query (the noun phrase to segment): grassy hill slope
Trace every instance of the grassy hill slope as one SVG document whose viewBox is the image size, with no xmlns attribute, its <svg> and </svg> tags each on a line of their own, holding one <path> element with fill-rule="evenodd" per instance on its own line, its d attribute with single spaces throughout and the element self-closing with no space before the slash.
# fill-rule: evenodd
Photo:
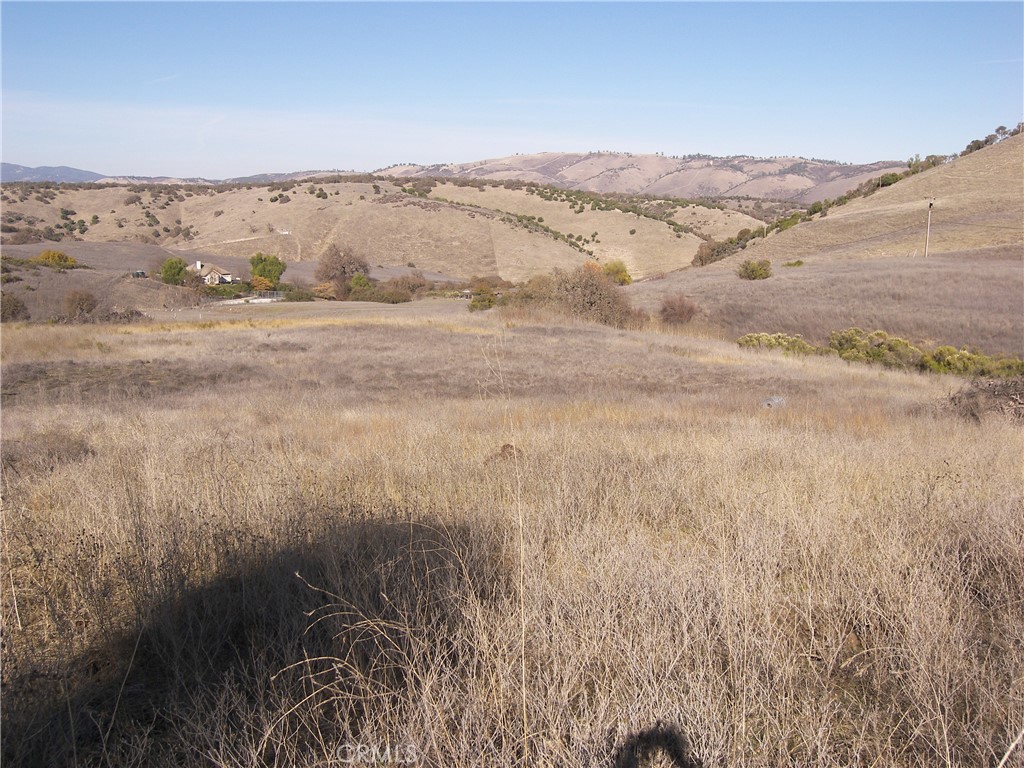
<svg viewBox="0 0 1024 768">
<path fill-rule="evenodd" d="M 703 239 L 689 232 L 677 232 L 666 222 L 618 210 L 602 210 L 576 204 L 571 196 L 567 199 L 547 199 L 524 188 L 510 189 L 500 186 L 462 186 L 442 182 L 430 192 L 431 198 L 439 198 L 535 218 L 546 226 L 569 236 L 582 235 L 581 243 L 598 261 L 623 260 L 635 279 L 680 269 L 689 265 Z M 693 205 L 672 210 L 673 220 L 712 237 L 732 237 L 743 228 L 760 226 L 761 222 L 739 212 Z"/>
<path fill-rule="evenodd" d="M 5 188 L 4 226 L 21 231 L 55 229 L 80 219 L 86 227 L 74 230 L 74 238 L 90 242 L 125 242 L 156 245 L 184 252 L 246 259 L 257 251 L 275 254 L 289 262 L 314 262 L 330 244 L 353 248 L 373 265 L 394 266 L 415 263 L 418 267 L 458 276 L 495 274 L 502 263 L 501 276 L 514 279 L 526 277 L 525 270 L 571 267 L 585 258 L 580 252 L 551 237 L 531 232 L 497 215 L 440 202 L 424 200 L 382 180 L 378 182 L 290 183 L 265 186 L 213 187 L 55 187 L 48 190 L 13 186 Z M 66 247 L 69 234 L 62 243 L 42 242 L 39 247 Z M 7 232 L 6 240 L 17 243 L 19 232 Z M 61 210 L 74 212 L 64 219 Z"/>
<path fill-rule="evenodd" d="M 1024 271 L 1024 136 L 1018 136 L 901 181 L 760 242 L 721 262 L 674 274 L 663 280 L 630 287 L 635 302 L 655 311 L 666 296 L 683 292 L 702 306 L 704 323 L 730 336 L 762 331 L 796 333 L 821 342 L 830 331 L 852 326 L 885 330 L 922 341 L 975 346 L 993 353 L 1024 354 Z M 743 281 L 734 272 L 744 259 L 770 259 L 774 276 L 764 281 Z M 934 198 L 929 259 L 923 259 L 929 200 Z M 783 267 L 792 261 L 803 261 L 803 266 Z"/>
</svg>

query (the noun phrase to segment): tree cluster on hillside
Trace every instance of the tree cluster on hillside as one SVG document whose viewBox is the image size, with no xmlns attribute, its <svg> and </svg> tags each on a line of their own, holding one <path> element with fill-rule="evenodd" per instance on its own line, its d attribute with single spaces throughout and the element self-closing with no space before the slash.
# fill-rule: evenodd
<svg viewBox="0 0 1024 768">
<path fill-rule="evenodd" d="M 767 229 L 771 232 L 781 232 L 801 222 L 810 221 L 814 215 L 826 216 L 831 207 L 843 205 L 856 198 L 869 196 L 881 189 L 895 184 L 904 179 L 991 145 L 1021 133 L 1024 128 L 1024 123 L 1019 123 L 1012 131 L 1004 126 L 997 127 L 994 132 L 983 139 L 975 139 L 958 155 L 943 155 L 931 154 L 922 159 L 918 153 L 907 161 L 907 169 L 901 173 L 890 172 L 868 180 L 838 197 L 814 202 L 804 211 L 797 211 L 778 219 Z M 701 265 L 724 258 L 722 249 L 714 249 L 714 257 L 710 248 L 705 248 L 694 260 L 694 264 Z"/>
<path fill-rule="evenodd" d="M 960 154 L 961 157 L 971 153 L 1019 134 L 1024 130 L 1024 122 L 1018 124 L 1014 129 L 1008 129 L 1004 126 L 1000 126 L 995 128 L 994 132 L 988 135 L 983 139 L 973 139 Z"/>
</svg>

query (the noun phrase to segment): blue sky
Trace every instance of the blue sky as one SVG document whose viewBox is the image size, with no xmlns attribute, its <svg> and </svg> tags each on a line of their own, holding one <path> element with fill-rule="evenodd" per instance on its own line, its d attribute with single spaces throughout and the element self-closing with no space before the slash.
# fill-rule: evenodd
<svg viewBox="0 0 1024 768">
<path fill-rule="evenodd" d="M 860 162 L 959 152 L 969 141 L 1024 119 L 1024 2 L 558 3 L 313 2 L 23 3 L 0 3 L 2 27 L 2 160 L 25 165 L 66 165 L 111 174 L 229 177 L 257 173 L 317 169 L 374 170 L 397 162 L 444 163 L 543 151 L 594 151 L 782 155 Z"/>
</svg>

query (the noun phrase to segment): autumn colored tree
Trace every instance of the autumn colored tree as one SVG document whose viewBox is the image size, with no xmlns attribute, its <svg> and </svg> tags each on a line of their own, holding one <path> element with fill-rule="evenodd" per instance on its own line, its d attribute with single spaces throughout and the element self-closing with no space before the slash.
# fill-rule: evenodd
<svg viewBox="0 0 1024 768">
<path fill-rule="evenodd" d="M 270 291 L 274 290 L 274 284 L 267 278 L 258 274 L 254 274 L 250 280 L 250 285 L 253 291 Z"/>
<path fill-rule="evenodd" d="M 606 263 L 603 268 L 602 273 L 619 285 L 627 285 L 631 284 L 633 280 L 629 273 L 627 268 L 623 261 L 619 260 L 613 260 Z"/>
<path fill-rule="evenodd" d="M 58 269 L 70 269 L 76 267 L 77 263 L 75 259 L 61 251 L 55 250 L 45 250 L 32 259 L 41 264 Z"/>
<path fill-rule="evenodd" d="M 317 281 L 330 284 L 336 298 L 343 299 L 348 296 L 351 282 L 356 275 L 368 276 L 369 266 L 366 260 L 356 255 L 351 248 L 340 249 L 337 245 L 332 243 L 324 252 L 319 259 L 315 275 Z"/>
<path fill-rule="evenodd" d="M 286 263 L 274 255 L 265 255 L 259 252 L 250 258 L 251 274 L 253 278 L 260 277 L 265 279 L 270 282 L 271 288 L 261 290 L 275 290 L 281 278 L 286 269 Z"/>
</svg>

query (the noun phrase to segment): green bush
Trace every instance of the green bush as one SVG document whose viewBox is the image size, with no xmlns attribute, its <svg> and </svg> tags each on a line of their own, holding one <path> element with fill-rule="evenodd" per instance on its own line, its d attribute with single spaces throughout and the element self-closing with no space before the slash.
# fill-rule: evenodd
<svg viewBox="0 0 1024 768">
<path fill-rule="evenodd" d="M 923 352 L 902 338 L 890 336 L 883 331 L 866 332 L 858 328 L 851 328 L 841 331 L 834 332 L 830 335 L 829 348 L 838 354 L 840 358 L 849 361 L 860 361 L 880 364 L 886 367 L 905 368 L 916 368 L 921 364 Z"/>
<path fill-rule="evenodd" d="M 948 373 L 964 376 L 996 378 L 1006 378 L 1024 375 L 1024 361 L 1016 358 L 993 357 L 950 346 L 941 346 L 929 353 L 924 354 L 920 362 L 920 368 L 939 373 Z"/>
<path fill-rule="evenodd" d="M 483 290 L 473 295 L 469 305 L 469 311 L 473 312 L 478 311 L 485 311 L 494 307 L 497 301 L 495 294 L 489 290 Z"/>
<path fill-rule="evenodd" d="M 613 260 L 606 263 L 603 267 L 602 272 L 614 282 L 619 285 L 630 285 L 633 281 L 624 262 L 620 260 Z"/>
<path fill-rule="evenodd" d="M 804 261 L 799 259 L 783 263 L 782 267 L 799 267 L 804 265 Z"/>
<path fill-rule="evenodd" d="M 347 286 L 347 299 L 351 301 L 362 301 L 395 304 L 409 302 L 413 297 L 409 290 L 391 281 L 379 284 L 374 282 L 363 273 L 356 273 L 349 282 Z"/>
<path fill-rule="evenodd" d="M 283 300 L 287 302 L 311 302 L 315 300 L 315 296 L 312 291 L 304 288 L 294 287 L 284 292 Z"/>
<path fill-rule="evenodd" d="M 399 287 L 382 285 L 377 287 L 375 296 L 372 300 L 379 302 L 393 304 L 404 303 L 412 301 L 412 294 L 408 291 Z"/>
<path fill-rule="evenodd" d="M 798 335 L 789 335 L 781 333 L 770 334 L 766 333 L 750 333 L 737 340 L 738 345 L 745 348 L 762 349 L 778 349 L 788 354 L 803 355 L 821 354 L 826 351 L 807 342 Z"/>
<path fill-rule="evenodd" d="M 219 285 L 212 285 L 200 284 L 199 289 L 200 293 L 211 298 L 230 299 L 235 299 L 243 297 L 249 294 L 252 289 L 250 284 L 245 282 Z"/>
<path fill-rule="evenodd" d="M 757 349 L 779 349 L 792 354 L 834 354 L 849 362 L 861 362 L 908 370 L 917 370 L 971 377 L 1006 378 L 1024 376 L 1024 360 L 1011 357 L 995 357 L 950 346 L 941 346 L 931 351 L 924 351 L 904 339 L 890 335 L 883 331 L 866 332 L 857 327 L 831 333 L 828 347 L 819 347 L 809 344 L 800 337 L 779 333 L 750 333 L 737 340 L 738 346 Z"/>
<path fill-rule="evenodd" d="M 355 273 L 349 281 L 348 286 L 350 291 L 365 291 L 370 289 L 373 287 L 372 283 L 365 273 Z"/>
<path fill-rule="evenodd" d="M 781 232 L 794 226 L 801 221 L 803 214 L 798 211 L 789 216 L 779 220 L 773 225 L 773 229 Z"/>
<path fill-rule="evenodd" d="M 183 285 L 187 274 L 187 266 L 184 260 L 178 257 L 170 257 L 163 262 L 160 273 L 162 282 L 166 284 L 175 285 Z"/>
<path fill-rule="evenodd" d="M 358 301 L 384 303 L 395 304 L 411 301 L 412 297 L 408 292 L 393 288 L 389 289 L 384 289 L 375 285 L 365 288 L 360 288 L 351 290 L 348 296 L 348 301 Z"/>
<path fill-rule="evenodd" d="M 740 278 L 750 280 L 757 280 L 766 279 L 770 277 L 772 273 L 770 260 L 764 259 L 755 261 L 748 259 L 743 262 L 738 268 L 737 273 Z"/>
</svg>

